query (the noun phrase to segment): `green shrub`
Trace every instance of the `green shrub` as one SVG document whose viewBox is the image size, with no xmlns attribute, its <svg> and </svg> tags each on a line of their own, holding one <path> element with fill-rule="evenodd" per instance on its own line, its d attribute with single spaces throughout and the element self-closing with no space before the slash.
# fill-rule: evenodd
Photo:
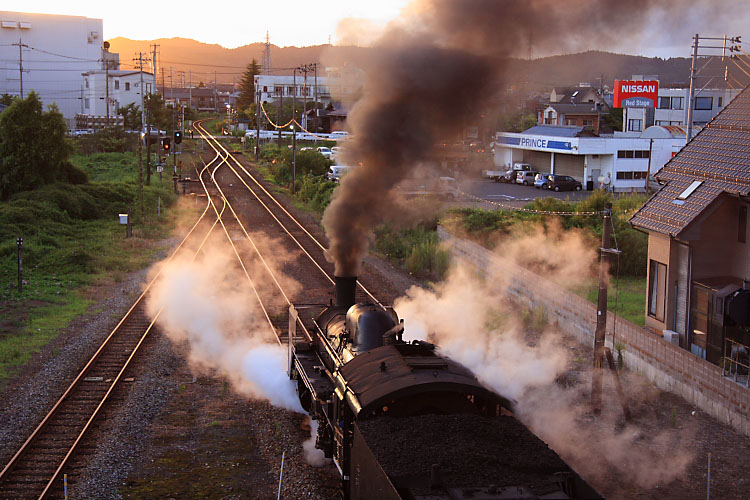
<svg viewBox="0 0 750 500">
<path fill-rule="evenodd" d="M 322 213 L 330 202 L 331 196 L 337 184 L 327 180 L 324 176 L 315 176 L 308 174 L 301 179 L 297 193 L 298 198 L 315 211 Z"/>
</svg>

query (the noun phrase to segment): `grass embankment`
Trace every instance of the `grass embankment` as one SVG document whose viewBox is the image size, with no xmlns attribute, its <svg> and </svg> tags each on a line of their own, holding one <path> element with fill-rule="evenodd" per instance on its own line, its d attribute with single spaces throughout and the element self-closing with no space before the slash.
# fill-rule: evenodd
<svg viewBox="0 0 750 500">
<path fill-rule="evenodd" d="M 634 210 L 640 207 L 647 199 L 645 195 L 629 195 L 613 199 L 611 195 L 598 190 L 586 199 L 579 202 L 564 201 L 553 198 L 540 198 L 528 204 L 526 208 L 547 212 L 585 213 L 592 212 L 596 214 L 556 216 L 518 211 L 500 210 L 494 211 L 471 209 L 453 209 L 446 220 L 448 226 L 452 225 L 490 249 L 499 241 L 508 238 L 529 226 L 541 226 L 548 232 L 558 230 L 580 230 L 597 254 L 603 226 L 601 216 L 597 214 L 603 210 L 607 202 L 613 202 L 613 230 L 612 246 L 622 251 L 619 258 L 611 258 L 611 276 L 608 297 L 608 308 L 627 320 L 640 325 L 644 325 L 647 255 L 648 243 L 646 235 L 632 228 L 628 221 Z M 584 285 L 571 289 L 575 293 L 594 303 L 598 301 L 598 279 L 593 278 Z M 550 255 L 550 260 L 577 258 L 571 255 Z"/>
<path fill-rule="evenodd" d="M 33 191 L 19 193 L 6 202 L 0 203 L 0 353 L 0 385 L 56 336 L 75 317 L 85 312 L 93 300 L 86 292 L 88 285 L 120 282 L 127 273 L 148 266 L 160 248 L 157 242 L 168 234 L 174 218 L 164 216 L 164 207 L 176 200 L 170 180 L 166 179 L 159 184 L 158 178 L 152 178 L 152 185 L 144 188 L 144 213 L 137 212 L 137 156 L 133 153 L 100 153 L 70 158 L 74 164 L 88 173 L 91 182 L 79 185 L 51 184 Z M 125 239 L 125 227 L 119 224 L 118 213 L 135 212 L 138 221 L 134 228 L 134 238 Z M 17 289 L 17 246 L 15 240 L 23 236 L 23 291 Z M 156 215 L 159 197 L 162 205 L 162 218 Z"/>
</svg>

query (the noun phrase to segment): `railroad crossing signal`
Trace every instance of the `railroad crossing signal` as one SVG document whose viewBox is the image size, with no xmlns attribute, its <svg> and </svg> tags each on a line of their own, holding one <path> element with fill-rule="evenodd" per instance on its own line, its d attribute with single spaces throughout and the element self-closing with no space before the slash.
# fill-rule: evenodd
<svg viewBox="0 0 750 500">
<path fill-rule="evenodd" d="M 161 139 L 161 144 L 164 151 L 170 151 L 171 147 L 171 138 L 167 137 L 165 137 Z"/>
<path fill-rule="evenodd" d="M 175 144 L 180 144 L 182 141 L 182 132 L 180 131 L 175 131 L 174 134 L 174 140 Z"/>
</svg>

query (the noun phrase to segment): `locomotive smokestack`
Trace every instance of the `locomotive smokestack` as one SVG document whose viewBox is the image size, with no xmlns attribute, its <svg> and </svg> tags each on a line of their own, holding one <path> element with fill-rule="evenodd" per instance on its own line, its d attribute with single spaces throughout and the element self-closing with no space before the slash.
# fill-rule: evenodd
<svg viewBox="0 0 750 500">
<path fill-rule="evenodd" d="M 356 303 L 355 294 L 356 290 L 357 278 L 356 276 L 335 276 L 336 306 L 343 307 L 347 309 Z"/>
</svg>

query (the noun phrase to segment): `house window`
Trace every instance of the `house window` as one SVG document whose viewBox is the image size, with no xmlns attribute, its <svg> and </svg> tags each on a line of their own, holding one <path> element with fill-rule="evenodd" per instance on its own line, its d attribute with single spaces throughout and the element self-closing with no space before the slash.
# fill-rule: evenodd
<svg viewBox="0 0 750 500">
<path fill-rule="evenodd" d="M 583 119 L 582 123 L 584 127 L 586 127 L 593 128 L 594 124 L 594 120 L 592 119 Z"/>
<path fill-rule="evenodd" d="M 89 109 L 90 107 L 90 101 L 88 97 L 84 99 L 84 105 L 85 109 Z"/>
<path fill-rule="evenodd" d="M 120 84 L 119 80 L 115 80 L 114 83 L 114 88 L 115 90 L 119 90 L 120 86 Z"/>
<path fill-rule="evenodd" d="M 722 107 L 723 105 L 723 96 L 719 96 L 718 99 L 718 107 Z"/>
<path fill-rule="evenodd" d="M 87 79 L 85 79 L 85 88 L 88 89 L 89 87 L 89 80 Z"/>
<path fill-rule="evenodd" d="M 267 93 L 268 92 L 268 88 L 267 86 L 263 86 L 263 93 Z"/>
<path fill-rule="evenodd" d="M 125 82 L 125 91 L 130 91 L 130 82 Z"/>
<path fill-rule="evenodd" d="M 695 103 L 694 110 L 712 110 L 713 97 L 695 97 Z"/>
<path fill-rule="evenodd" d="M 671 109 L 678 110 L 682 110 L 683 108 L 683 97 L 672 97 L 671 100 Z"/>
<path fill-rule="evenodd" d="M 659 97 L 659 109 L 670 109 L 671 103 L 671 98 L 669 97 Z"/>
<path fill-rule="evenodd" d="M 738 242 L 742 243 L 746 243 L 747 221 L 748 206 L 742 205 L 739 207 L 738 228 Z"/>
<path fill-rule="evenodd" d="M 628 122 L 628 130 L 631 131 L 642 131 L 642 120 L 640 119 L 629 119 Z"/>
<path fill-rule="evenodd" d="M 294 93 L 294 88 L 293 86 L 289 86 L 288 88 L 287 86 L 287 95 L 293 95 Z"/>
<path fill-rule="evenodd" d="M 646 179 L 647 175 L 647 172 L 645 171 L 634 171 L 633 174 L 633 179 Z"/>
<path fill-rule="evenodd" d="M 664 321 L 665 313 L 666 283 L 667 266 L 654 260 L 650 260 L 649 273 L 648 315 L 659 321 Z"/>
</svg>

